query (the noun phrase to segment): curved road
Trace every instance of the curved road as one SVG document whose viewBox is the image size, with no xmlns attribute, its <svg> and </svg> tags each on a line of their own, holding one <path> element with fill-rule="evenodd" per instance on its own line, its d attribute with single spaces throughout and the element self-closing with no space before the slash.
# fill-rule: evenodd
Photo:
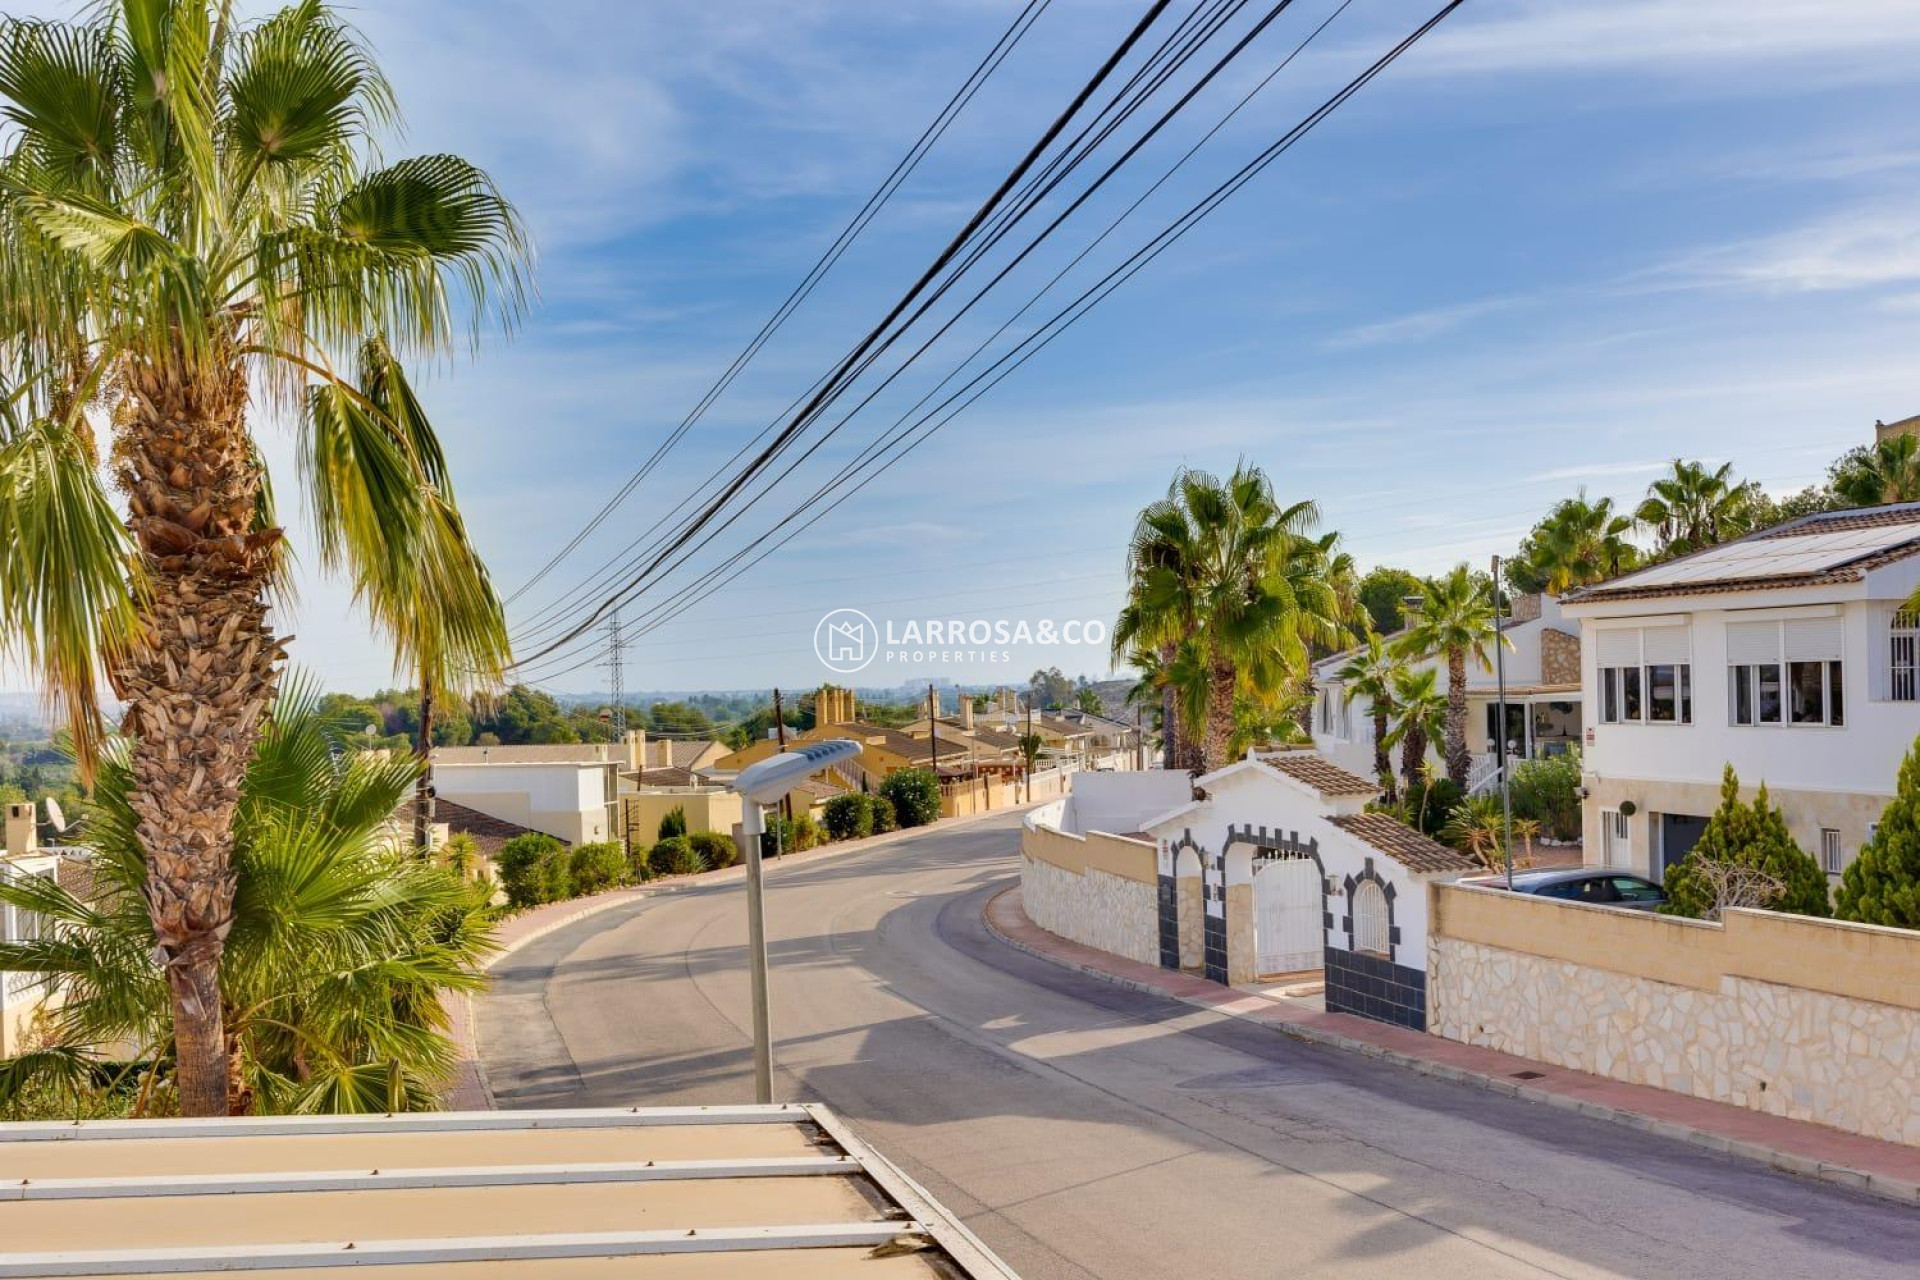
<svg viewBox="0 0 1920 1280">
<path fill-rule="evenodd" d="M 1920 1250 L 1920 1213 L 1615 1126 L 1422 1076 L 1069 972 L 998 943 L 980 921 L 985 900 L 1015 878 L 1017 816 L 1007 815 L 835 858 L 771 869 L 769 907 L 779 1096 L 826 1101 L 940 1198 L 1029 1280 L 1052 1277 L 1535 1276 L 1843 1277 L 1909 1275 Z M 736 1102 L 751 1096 L 740 884 L 683 889 L 579 921 L 506 958 L 478 1015 L 483 1057 L 502 1107 Z"/>
</svg>

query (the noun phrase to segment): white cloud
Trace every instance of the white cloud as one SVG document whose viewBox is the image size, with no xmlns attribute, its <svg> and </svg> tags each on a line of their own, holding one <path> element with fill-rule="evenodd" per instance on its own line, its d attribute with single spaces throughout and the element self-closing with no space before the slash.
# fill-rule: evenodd
<svg viewBox="0 0 1920 1280">
<path fill-rule="evenodd" d="M 1509 0 L 1505 3 L 1470 7 L 1440 30 L 1413 64 L 1430 72 L 1549 72 L 1581 70 L 1694 74 L 1723 70 L 1736 73 L 1775 63 L 1824 68 L 1840 78 L 1909 77 L 1915 48 L 1920 48 L 1920 7 L 1909 0 L 1610 0 Z"/>
<path fill-rule="evenodd" d="M 1529 482 L 1563 482 L 1639 475 L 1662 471 L 1668 464 L 1666 460 L 1637 462 L 1577 464 L 1535 472 L 1522 478 Z"/>
<path fill-rule="evenodd" d="M 1809 292 L 1872 288 L 1920 281 L 1920 219 L 1916 219 L 1912 200 L 1897 204 L 1869 206 L 1842 211 L 1783 232 L 1696 253 L 1650 273 L 1646 278 L 1657 284 L 1756 288 L 1776 292 Z"/>
<path fill-rule="evenodd" d="M 1510 310 L 1525 304 L 1529 299 L 1516 296 L 1487 299 L 1412 313 L 1392 319 L 1357 326 L 1334 336 L 1324 344 L 1330 349 L 1345 350 L 1403 342 L 1418 342 L 1455 330 L 1481 317 Z"/>
</svg>

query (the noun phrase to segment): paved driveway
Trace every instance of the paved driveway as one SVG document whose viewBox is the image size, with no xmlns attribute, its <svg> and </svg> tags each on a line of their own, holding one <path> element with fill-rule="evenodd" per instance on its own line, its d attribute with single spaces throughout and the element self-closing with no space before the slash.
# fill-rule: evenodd
<svg viewBox="0 0 1920 1280">
<path fill-rule="evenodd" d="M 780 1096 L 825 1100 L 960 1215 L 1025 1276 L 1218 1280 L 1288 1276 L 1583 1276 L 1794 1277 L 1911 1276 L 1920 1253 L 1920 1213 L 1624 1129 L 1289 1040 L 1270 1031 L 1082 977 L 1009 949 L 984 931 L 982 904 L 1015 876 L 1016 817 L 1002 817 L 772 873 L 770 911 Z M 502 1107 L 730 1102 L 751 1097 L 740 885 L 688 889 L 576 922 L 504 960 L 479 1014 L 482 1054 Z"/>
</svg>

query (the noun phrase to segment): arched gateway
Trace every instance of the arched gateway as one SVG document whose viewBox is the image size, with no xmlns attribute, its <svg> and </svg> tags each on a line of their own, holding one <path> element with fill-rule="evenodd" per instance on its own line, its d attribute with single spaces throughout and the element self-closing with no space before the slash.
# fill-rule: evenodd
<svg viewBox="0 0 1920 1280">
<path fill-rule="evenodd" d="M 1471 861 L 1385 815 L 1365 811 L 1375 786 L 1308 751 L 1249 756 L 1195 781 L 1204 796 L 1145 825 L 1159 849 L 1161 963 L 1169 969 L 1199 967 L 1210 980 L 1238 985 L 1266 976 L 1322 969 L 1326 979 L 1326 1007 L 1425 1029 L 1425 882 L 1455 879 L 1476 869 Z M 1183 941 L 1194 937 L 1193 909 L 1200 910 L 1198 955 Z M 1198 903 L 1186 889 L 1195 863 L 1199 869 Z"/>
</svg>

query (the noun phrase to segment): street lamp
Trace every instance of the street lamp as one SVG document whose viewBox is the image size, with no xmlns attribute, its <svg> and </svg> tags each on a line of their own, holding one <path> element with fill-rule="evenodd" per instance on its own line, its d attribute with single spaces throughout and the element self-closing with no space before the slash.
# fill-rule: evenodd
<svg viewBox="0 0 1920 1280">
<path fill-rule="evenodd" d="M 778 802 L 802 781 L 829 766 L 861 755 L 863 747 L 852 740 L 838 739 L 802 745 L 747 767 L 734 778 L 732 788 L 743 797 L 742 833 L 747 870 L 748 923 L 756 1101 L 764 1105 L 772 1102 L 772 1060 L 768 982 L 768 954 L 765 934 L 761 838 L 764 833 L 762 806 Z"/>
</svg>

